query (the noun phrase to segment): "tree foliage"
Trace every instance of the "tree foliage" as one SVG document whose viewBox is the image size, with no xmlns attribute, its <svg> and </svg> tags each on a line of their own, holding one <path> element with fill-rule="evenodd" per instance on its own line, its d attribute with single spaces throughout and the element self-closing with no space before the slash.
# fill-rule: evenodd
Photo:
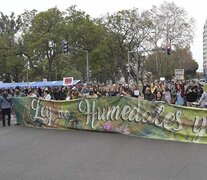
<svg viewBox="0 0 207 180">
<path fill-rule="evenodd" d="M 89 68 L 91 72 L 90 80 L 98 82 L 105 82 L 110 79 L 115 83 L 119 78 L 123 76 L 127 83 L 129 74 L 131 79 L 142 81 L 146 72 L 151 72 L 156 79 L 162 76 L 170 79 L 174 74 L 174 69 L 180 68 L 184 68 L 187 75 L 194 74 L 198 67 L 197 61 L 193 60 L 192 55 L 189 49 L 193 39 L 194 25 L 194 20 L 190 18 L 184 9 L 176 6 L 174 3 L 165 2 L 158 6 L 153 6 L 150 10 L 141 11 L 136 8 L 125 10 L 121 10 L 112 14 L 107 14 L 97 19 L 93 19 L 82 10 L 77 10 L 75 6 L 68 7 L 65 11 L 61 11 L 57 8 L 52 8 L 42 12 L 37 12 L 36 10 L 26 11 L 22 14 L 16 17 L 13 12 L 10 16 L 5 15 L 1 12 L 0 21 L 0 79 L 3 81 L 15 81 L 40 80 L 46 78 L 49 80 L 59 80 L 66 76 L 72 76 L 79 79 L 85 80 L 87 72 L 86 64 L 88 54 L 89 60 Z M 64 54 L 62 50 L 63 46 L 63 41 L 67 41 L 69 46 L 69 52 Z M 172 52 L 170 56 L 166 55 L 166 47 L 170 46 Z"/>
<path fill-rule="evenodd" d="M 24 72 L 24 64 L 22 56 L 19 53 L 19 47 L 17 41 L 16 43 L 17 35 L 21 27 L 21 20 L 19 16 L 17 18 L 12 12 L 10 16 L 5 15 L 2 13 L 0 13 L 0 72 L 1 72 L 0 76 L 3 81 L 8 82 L 15 81 L 19 81 L 22 79 Z"/>
</svg>

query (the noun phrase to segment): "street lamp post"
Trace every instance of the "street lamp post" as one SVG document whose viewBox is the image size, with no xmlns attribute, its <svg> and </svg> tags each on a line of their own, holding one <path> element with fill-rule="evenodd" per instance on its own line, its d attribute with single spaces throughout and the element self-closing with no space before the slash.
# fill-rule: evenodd
<svg viewBox="0 0 207 180">
<path fill-rule="evenodd" d="M 88 56 L 88 52 L 89 51 L 85 50 L 86 54 L 86 69 L 87 79 L 87 83 L 89 83 L 89 65 Z"/>
<path fill-rule="evenodd" d="M 89 61 L 88 54 L 88 50 L 86 50 L 75 48 L 76 49 L 86 53 L 86 80 L 88 84 L 89 82 Z"/>
<path fill-rule="evenodd" d="M 130 78 L 130 55 L 131 51 L 128 51 L 128 66 L 127 73 L 128 71 L 127 77 L 127 82 L 128 80 L 127 84 L 128 82 L 128 86 L 129 88 Z"/>
<path fill-rule="evenodd" d="M 80 49 L 76 47 L 75 48 L 68 45 L 68 42 L 67 44 L 67 48 L 78 50 L 86 53 L 86 80 L 88 84 L 89 82 L 89 63 L 88 50 Z M 68 53 L 68 50 L 67 51 Z"/>
<path fill-rule="evenodd" d="M 27 60 L 26 71 L 26 76 L 27 82 L 27 86 L 29 86 L 29 71 L 30 67 L 29 60 Z"/>
</svg>

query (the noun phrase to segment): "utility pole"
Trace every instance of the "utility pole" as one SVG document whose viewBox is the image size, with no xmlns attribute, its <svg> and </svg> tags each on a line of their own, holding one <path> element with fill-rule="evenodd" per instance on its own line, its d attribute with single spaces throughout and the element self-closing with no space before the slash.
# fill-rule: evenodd
<svg viewBox="0 0 207 180">
<path fill-rule="evenodd" d="M 87 83 L 89 83 L 89 63 L 88 56 L 88 52 L 89 51 L 85 50 L 86 54 L 86 71 L 87 79 Z"/>
<path fill-rule="evenodd" d="M 127 76 L 127 80 L 128 82 L 127 83 L 129 88 L 130 78 L 130 55 L 131 51 L 128 51 L 128 67 L 127 72 L 128 72 Z"/>
<path fill-rule="evenodd" d="M 64 53 L 68 53 L 69 49 L 72 49 L 81 51 L 86 53 L 86 80 L 88 84 L 90 82 L 89 75 L 89 55 L 88 50 L 81 49 L 76 47 L 73 47 L 69 46 L 68 42 L 67 41 L 63 41 L 63 51 Z"/>
</svg>

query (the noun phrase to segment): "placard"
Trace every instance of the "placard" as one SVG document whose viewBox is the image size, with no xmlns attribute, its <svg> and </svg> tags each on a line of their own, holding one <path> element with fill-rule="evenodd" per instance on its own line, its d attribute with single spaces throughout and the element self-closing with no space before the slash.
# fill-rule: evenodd
<svg viewBox="0 0 207 180">
<path fill-rule="evenodd" d="M 73 85 L 73 77 L 64 77 L 63 80 L 63 84 L 64 86 Z"/>
</svg>

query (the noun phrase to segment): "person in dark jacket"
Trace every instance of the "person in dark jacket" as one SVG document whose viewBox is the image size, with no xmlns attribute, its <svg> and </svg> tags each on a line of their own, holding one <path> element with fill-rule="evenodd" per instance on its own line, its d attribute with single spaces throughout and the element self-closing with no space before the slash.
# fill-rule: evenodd
<svg viewBox="0 0 207 180">
<path fill-rule="evenodd" d="M 4 89 L 6 90 L 3 90 L 2 96 L 0 96 L 0 104 L 2 115 L 3 128 L 4 127 L 6 126 L 6 117 L 7 115 L 8 125 L 9 126 L 10 126 L 11 118 L 11 112 L 12 102 L 12 98 L 11 94 L 8 93 L 8 90 Z"/>
<path fill-rule="evenodd" d="M 200 85 L 202 84 L 198 84 L 197 91 L 197 101 L 200 99 L 204 91 L 202 86 Z"/>
<path fill-rule="evenodd" d="M 144 100 L 146 100 L 151 101 L 155 99 L 155 95 L 152 93 L 150 88 L 148 86 L 145 90 L 144 95 Z"/>
<path fill-rule="evenodd" d="M 196 102 L 197 98 L 197 87 L 192 84 L 194 83 L 190 82 L 186 90 L 185 97 L 187 102 L 187 106 L 190 107 L 194 106 L 193 105 L 193 102 Z"/>
</svg>

